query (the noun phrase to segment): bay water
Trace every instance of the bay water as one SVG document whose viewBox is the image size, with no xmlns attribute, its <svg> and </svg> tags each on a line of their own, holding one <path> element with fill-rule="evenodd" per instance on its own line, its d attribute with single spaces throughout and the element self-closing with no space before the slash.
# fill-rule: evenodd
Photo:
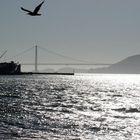
<svg viewBox="0 0 140 140">
<path fill-rule="evenodd" d="M 0 76 L 0 139 L 5 140 L 139 140 L 140 138 L 140 75 L 116 74 L 75 74 L 74 76 L 50 75 L 30 75 L 8 76 Z"/>
</svg>

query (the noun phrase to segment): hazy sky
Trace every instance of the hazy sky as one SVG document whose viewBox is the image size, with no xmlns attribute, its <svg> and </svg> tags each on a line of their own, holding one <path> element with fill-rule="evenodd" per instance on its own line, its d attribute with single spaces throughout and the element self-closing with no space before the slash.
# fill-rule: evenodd
<svg viewBox="0 0 140 140">
<path fill-rule="evenodd" d="M 41 2 L 41 0 L 1 0 L 0 7 L 0 53 L 4 52 L 4 50 L 9 50 L 5 56 L 7 58 L 36 45 L 40 46 L 64 55 L 79 59 L 85 60 L 91 62 L 107 62 L 109 63 L 116 62 L 126 57 L 131 55 L 140 54 L 140 0 L 46 0 L 41 9 L 42 16 L 38 17 L 32 17 L 27 15 L 22 11 L 20 9 L 21 6 L 31 10 Z M 40 49 L 39 53 L 40 61 L 45 62 L 54 62 L 59 61 L 68 62 L 71 61 L 63 58 L 59 58 L 48 53 Z M 21 62 L 33 62 L 34 58 L 34 54 L 33 50 L 26 54 L 21 58 L 17 58 Z"/>
</svg>

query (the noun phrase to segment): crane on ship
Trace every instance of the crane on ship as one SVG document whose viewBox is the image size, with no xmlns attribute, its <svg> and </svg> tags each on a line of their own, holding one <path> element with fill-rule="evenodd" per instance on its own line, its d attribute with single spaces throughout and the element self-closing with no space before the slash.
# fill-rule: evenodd
<svg viewBox="0 0 140 140">
<path fill-rule="evenodd" d="M 0 59 L 2 59 L 2 58 L 7 52 L 7 50 L 5 51 L 0 55 Z"/>
</svg>

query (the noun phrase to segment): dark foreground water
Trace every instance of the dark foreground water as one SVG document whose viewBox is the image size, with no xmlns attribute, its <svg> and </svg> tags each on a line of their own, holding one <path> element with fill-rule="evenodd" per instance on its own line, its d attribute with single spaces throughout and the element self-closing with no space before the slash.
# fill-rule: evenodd
<svg viewBox="0 0 140 140">
<path fill-rule="evenodd" d="M 64 76 L 46 76 L 42 75 L 38 76 L 0 76 L 0 140 L 139 140 L 140 138 L 140 75 L 95 75 L 86 75 Z"/>
</svg>

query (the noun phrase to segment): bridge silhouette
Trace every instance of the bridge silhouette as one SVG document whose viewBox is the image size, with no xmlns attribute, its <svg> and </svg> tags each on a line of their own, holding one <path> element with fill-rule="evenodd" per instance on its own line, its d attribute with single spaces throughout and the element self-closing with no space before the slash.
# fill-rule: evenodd
<svg viewBox="0 0 140 140">
<path fill-rule="evenodd" d="M 35 54 L 35 58 L 33 63 L 21 63 L 21 65 L 34 65 L 35 72 L 39 71 L 38 70 L 38 66 L 42 65 L 43 67 L 43 65 L 54 66 L 94 66 L 92 65 L 97 66 L 108 66 L 112 64 L 108 63 L 93 63 L 83 60 L 75 58 L 68 56 L 66 56 L 62 54 L 55 52 L 46 48 L 38 46 L 34 46 L 21 52 L 7 59 L 5 59 L 6 61 L 9 60 L 13 60 L 13 59 L 23 55 L 24 54 L 32 50 L 34 50 Z M 42 49 L 42 50 L 47 52 L 48 53 L 61 57 L 66 59 L 66 58 L 70 60 L 72 60 L 75 62 L 69 63 L 65 63 L 59 62 L 51 63 L 47 62 L 49 63 L 44 63 L 38 62 L 38 49 Z"/>
</svg>

